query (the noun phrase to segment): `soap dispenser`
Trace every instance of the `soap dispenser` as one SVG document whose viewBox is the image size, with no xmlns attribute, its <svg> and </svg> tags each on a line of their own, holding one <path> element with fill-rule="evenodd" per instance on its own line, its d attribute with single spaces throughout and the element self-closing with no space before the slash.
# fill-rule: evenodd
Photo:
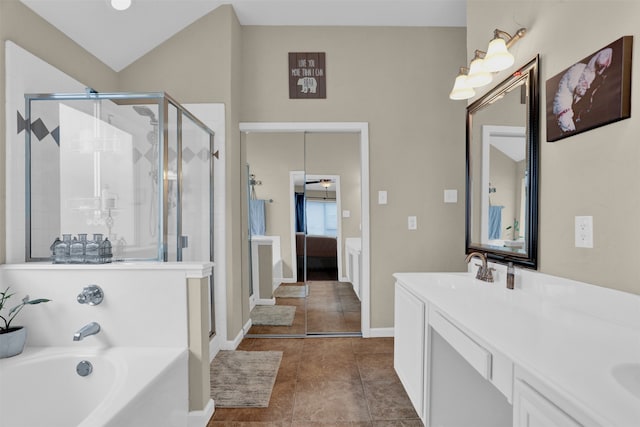
<svg viewBox="0 0 640 427">
<path fill-rule="evenodd" d="M 515 271 L 514 266 L 512 262 L 509 262 L 507 268 L 507 279 L 506 277 L 507 284 L 506 282 L 507 289 L 514 289 L 515 275 Z"/>
</svg>

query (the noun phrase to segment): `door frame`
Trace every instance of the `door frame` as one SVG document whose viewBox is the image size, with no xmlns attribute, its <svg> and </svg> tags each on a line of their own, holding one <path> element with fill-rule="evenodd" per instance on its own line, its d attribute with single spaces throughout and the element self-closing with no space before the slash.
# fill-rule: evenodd
<svg viewBox="0 0 640 427">
<path fill-rule="evenodd" d="M 362 284 L 361 305 L 361 332 L 363 337 L 371 337 L 370 316 L 370 222 L 369 201 L 370 197 L 369 190 L 369 135 L 367 122 L 240 122 L 239 127 L 240 132 L 281 132 L 346 133 L 355 133 L 360 135 L 360 160 L 361 182 L 361 215 L 362 273 L 361 280 Z"/>
</svg>

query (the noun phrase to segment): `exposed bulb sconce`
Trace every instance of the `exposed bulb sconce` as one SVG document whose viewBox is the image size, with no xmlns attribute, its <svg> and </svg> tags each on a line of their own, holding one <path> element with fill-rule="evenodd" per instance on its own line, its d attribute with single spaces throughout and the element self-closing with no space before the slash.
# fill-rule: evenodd
<svg viewBox="0 0 640 427">
<path fill-rule="evenodd" d="M 123 11 L 127 9 L 131 6 L 132 2 L 132 0 L 110 0 L 110 4 L 112 8 L 118 11 Z"/>
<path fill-rule="evenodd" d="M 475 95 L 475 91 L 467 82 L 468 74 L 468 69 L 462 66 L 458 75 L 455 80 L 454 86 L 449 96 L 453 100 L 461 100 L 470 98 Z"/>
<path fill-rule="evenodd" d="M 449 96 L 451 100 L 459 100 L 471 98 L 476 94 L 473 88 L 485 86 L 493 80 L 492 74 L 506 69 L 513 65 L 514 61 L 514 57 L 508 50 L 514 43 L 526 34 L 526 28 L 520 28 L 513 36 L 499 29 L 494 29 L 494 37 L 490 42 L 486 53 L 479 50 L 475 50 L 474 57 L 471 62 L 468 71 L 463 66 L 455 80 L 454 87 Z"/>
</svg>

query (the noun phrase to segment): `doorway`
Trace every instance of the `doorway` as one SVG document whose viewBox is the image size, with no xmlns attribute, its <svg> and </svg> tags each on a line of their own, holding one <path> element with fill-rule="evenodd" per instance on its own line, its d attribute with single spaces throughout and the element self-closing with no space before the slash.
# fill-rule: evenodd
<svg viewBox="0 0 640 427">
<path fill-rule="evenodd" d="M 243 163 L 250 163 L 247 179 L 247 195 L 247 205 L 251 204 L 251 197 L 256 198 L 258 206 L 265 206 L 265 236 L 251 235 L 250 220 L 247 220 L 247 240 L 243 239 L 247 255 L 246 266 L 265 265 L 273 282 L 273 296 L 257 279 L 264 280 L 263 270 L 245 268 L 248 280 L 243 282 L 243 295 L 247 295 L 243 308 L 243 316 L 250 324 L 247 335 L 305 336 L 313 334 L 328 335 L 369 335 L 369 222 L 368 199 L 368 127 L 366 123 L 240 123 Z M 250 287 L 261 289 L 258 308 L 271 311 L 267 306 L 292 305 L 295 312 L 295 319 L 290 327 L 264 327 L 253 324 L 253 313 L 248 296 Z M 351 147 L 356 156 L 354 165 L 341 170 L 339 164 L 350 157 L 344 151 L 344 147 Z M 281 180 L 282 172 L 287 174 L 288 187 L 285 194 L 280 187 L 274 188 L 275 180 Z M 257 246 L 257 241 L 269 241 L 271 252 L 248 250 Z M 335 322 L 338 317 L 350 318 L 356 325 L 346 329 Z M 349 241 L 357 241 L 360 249 L 357 254 L 344 245 Z M 354 276 L 354 265 L 357 270 L 357 293 L 350 278 Z M 333 313 L 334 319 L 319 317 L 322 310 Z M 305 202 L 297 215 L 296 196 Z M 297 224 L 301 212 L 304 219 L 304 225 Z M 287 291 L 284 297 L 279 296 L 282 290 Z M 260 256 L 260 262 L 250 258 Z M 268 257 L 270 262 L 265 264 L 264 257 Z M 283 150 L 279 155 L 275 146 Z M 302 297 L 291 298 L 296 293 Z M 286 222 L 287 231 L 281 226 Z"/>
</svg>

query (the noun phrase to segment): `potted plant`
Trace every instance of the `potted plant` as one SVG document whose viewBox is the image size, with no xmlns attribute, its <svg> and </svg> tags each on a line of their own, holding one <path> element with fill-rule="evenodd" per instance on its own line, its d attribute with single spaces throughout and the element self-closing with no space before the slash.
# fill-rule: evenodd
<svg viewBox="0 0 640 427">
<path fill-rule="evenodd" d="M 5 358 L 14 356 L 22 352 L 26 341 L 26 328 L 22 326 L 11 327 L 11 323 L 22 309 L 27 305 L 32 305 L 49 302 L 49 299 L 42 298 L 30 300 L 28 295 L 24 297 L 20 303 L 12 308 L 5 315 L 2 311 L 8 303 L 8 301 L 14 294 L 9 292 L 9 287 L 0 293 L 0 319 L 3 323 L 0 323 L 0 358 Z"/>
</svg>

